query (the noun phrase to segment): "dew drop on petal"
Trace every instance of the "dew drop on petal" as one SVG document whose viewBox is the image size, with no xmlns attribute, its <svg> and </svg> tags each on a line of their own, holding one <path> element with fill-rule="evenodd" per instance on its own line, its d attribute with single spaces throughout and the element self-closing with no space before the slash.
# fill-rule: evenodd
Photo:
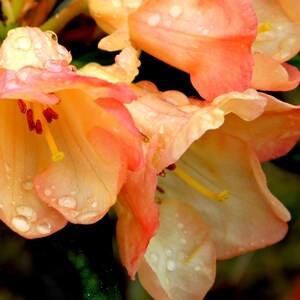
<svg viewBox="0 0 300 300">
<path fill-rule="evenodd" d="M 199 266 L 195 266 L 194 269 L 196 272 L 200 272 L 201 271 L 201 267 Z"/>
<path fill-rule="evenodd" d="M 72 209 L 76 207 L 77 203 L 75 199 L 71 196 L 63 196 L 58 199 L 58 203 L 60 207 L 66 208 L 70 208 Z"/>
<path fill-rule="evenodd" d="M 22 184 L 24 190 L 29 191 L 33 189 L 33 183 L 29 181 L 25 182 Z"/>
<path fill-rule="evenodd" d="M 182 7 L 179 5 L 173 5 L 169 10 L 170 17 L 171 16 L 175 18 L 177 18 L 182 14 L 183 10 L 182 12 Z"/>
<path fill-rule="evenodd" d="M 49 188 L 46 188 L 44 191 L 45 196 L 51 196 L 52 192 L 53 191 Z"/>
<path fill-rule="evenodd" d="M 157 254 L 156 254 L 152 252 L 150 255 L 150 260 L 151 260 L 153 264 L 157 265 L 158 261 L 158 257 Z"/>
<path fill-rule="evenodd" d="M 167 256 L 171 256 L 173 252 L 170 248 L 167 248 L 165 251 L 165 252 Z"/>
<path fill-rule="evenodd" d="M 152 14 L 148 19 L 148 21 L 147 21 L 150 26 L 155 26 L 159 24 L 161 20 L 161 18 L 160 14 L 156 13 Z"/>
<path fill-rule="evenodd" d="M 15 49 L 19 49 L 25 51 L 26 51 L 30 50 L 32 45 L 31 41 L 28 37 L 24 36 L 20 36 L 13 41 L 12 45 Z"/>
<path fill-rule="evenodd" d="M 86 212 L 78 215 L 77 218 L 77 219 L 79 222 L 83 222 L 87 221 L 91 219 L 93 219 L 98 216 L 98 212 L 94 211 L 89 211 L 91 212 Z"/>
<path fill-rule="evenodd" d="M 37 224 L 36 228 L 39 233 L 43 234 L 47 234 L 51 232 L 51 226 L 48 222 L 44 221 L 46 222 L 42 222 L 38 224 Z"/>
<path fill-rule="evenodd" d="M 36 213 L 31 207 L 23 205 L 20 205 L 16 207 L 16 211 L 20 216 L 24 216 L 29 222 L 33 222 L 37 220 L 37 215 Z"/>
<path fill-rule="evenodd" d="M 18 230 L 22 232 L 26 232 L 31 229 L 29 228 L 31 227 L 29 222 L 27 221 L 26 217 L 22 216 L 17 216 L 12 218 L 12 223 L 14 227 Z"/>
<path fill-rule="evenodd" d="M 175 270 L 176 269 L 176 265 L 175 261 L 169 259 L 168 261 L 167 259 L 166 266 L 167 266 L 167 270 L 169 270 L 171 272 Z"/>
</svg>

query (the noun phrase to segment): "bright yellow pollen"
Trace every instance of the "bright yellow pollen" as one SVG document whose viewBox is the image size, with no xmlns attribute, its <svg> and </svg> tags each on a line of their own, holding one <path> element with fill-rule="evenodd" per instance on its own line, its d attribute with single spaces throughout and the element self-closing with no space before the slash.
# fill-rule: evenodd
<svg viewBox="0 0 300 300">
<path fill-rule="evenodd" d="M 216 193 L 212 191 L 205 187 L 195 180 L 181 169 L 177 167 L 171 172 L 173 172 L 184 181 L 189 185 L 192 187 L 197 191 L 208 198 L 219 202 L 223 202 L 227 199 L 229 198 L 229 194 L 227 190 L 224 190 L 218 193 Z"/>
<path fill-rule="evenodd" d="M 260 26 L 259 24 L 258 31 L 259 33 L 266 32 L 271 30 L 271 24 L 269 22 L 266 22 L 262 23 Z"/>
</svg>

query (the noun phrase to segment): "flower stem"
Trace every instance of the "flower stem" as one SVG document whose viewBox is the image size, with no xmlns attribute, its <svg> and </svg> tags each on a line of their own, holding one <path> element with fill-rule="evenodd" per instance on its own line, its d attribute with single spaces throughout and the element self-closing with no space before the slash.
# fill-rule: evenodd
<svg viewBox="0 0 300 300">
<path fill-rule="evenodd" d="M 86 0 L 74 0 L 67 6 L 57 13 L 43 24 L 40 26 L 41 30 L 51 30 L 55 32 L 59 32 L 60 31 L 65 27 L 67 23 L 77 16 L 83 13 L 87 12 L 88 7 L 87 2 Z"/>
</svg>

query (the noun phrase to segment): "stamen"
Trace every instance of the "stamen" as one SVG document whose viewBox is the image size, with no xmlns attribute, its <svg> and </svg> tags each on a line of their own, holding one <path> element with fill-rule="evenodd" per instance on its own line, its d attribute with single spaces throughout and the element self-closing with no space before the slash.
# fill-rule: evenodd
<svg viewBox="0 0 300 300">
<path fill-rule="evenodd" d="M 26 115 L 26 116 L 28 127 L 30 131 L 34 131 L 35 129 L 35 125 L 33 113 L 33 111 L 31 108 L 27 110 Z"/>
<path fill-rule="evenodd" d="M 43 129 L 41 121 L 38 119 L 37 118 L 35 125 L 35 130 L 37 134 L 41 134 L 43 133 Z"/>
<path fill-rule="evenodd" d="M 259 33 L 266 32 L 271 30 L 271 24 L 269 22 L 266 22 L 262 23 L 260 26 L 259 24 L 258 31 Z"/>
<path fill-rule="evenodd" d="M 42 111 L 44 116 L 48 123 L 51 123 L 53 119 L 57 120 L 59 116 L 58 115 L 52 108 L 48 107 Z"/>
<path fill-rule="evenodd" d="M 18 105 L 21 112 L 22 113 L 26 113 L 27 109 L 27 107 L 24 101 L 20 99 L 18 101 Z"/>
<path fill-rule="evenodd" d="M 224 190 L 218 193 L 216 193 L 212 191 L 205 187 L 195 180 L 181 169 L 177 167 L 177 168 L 173 170 L 174 173 L 197 191 L 208 198 L 219 202 L 223 202 L 227 199 L 229 198 L 229 194 L 227 190 Z"/>
</svg>

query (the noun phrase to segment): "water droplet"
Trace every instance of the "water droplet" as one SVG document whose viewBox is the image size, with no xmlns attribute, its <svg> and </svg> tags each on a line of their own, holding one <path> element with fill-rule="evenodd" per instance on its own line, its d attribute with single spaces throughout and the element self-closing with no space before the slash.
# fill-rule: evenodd
<svg viewBox="0 0 300 300">
<path fill-rule="evenodd" d="M 71 196 L 63 196 L 58 199 L 58 202 L 59 206 L 63 207 L 64 208 L 70 208 L 72 209 L 76 207 L 77 203 L 75 199 Z"/>
<path fill-rule="evenodd" d="M 46 188 L 44 191 L 45 196 L 51 196 L 52 194 L 52 190 L 50 188 Z"/>
<path fill-rule="evenodd" d="M 199 266 L 195 266 L 194 269 L 196 272 L 200 272 L 201 271 L 201 267 Z"/>
<path fill-rule="evenodd" d="M 163 134 L 164 132 L 164 127 L 165 126 L 161 125 L 159 127 L 159 134 Z"/>
<path fill-rule="evenodd" d="M 32 44 L 30 39 L 26 36 L 21 36 L 19 37 L 13 41 L 12 45 L 15 49 L 19 49 L 24 51 L 28 51 L 31 48 Z"/>
<path fill-rule="evenodd" d="M 158 256 L 154 253 L 150 253 L 150 259 L 153 264 L 157 265 L 158 261 Z"/>
<path fill-rule="evenodd" d="M 30 224 L 24 216 L 17 216 L 12 218 L 12 223 L 14 227 L 18 230 L 22 232 L 27 232 L 30 228 Z"/>
<path fill-rule="evenodd" d="M 98 205 L 98 204 L 95 200 L 91 205 L 92 208 L 96 208 Z"/>
<path fill-rule="evenodd" d="M 29 222 L 33 222 L 37 220 L 37 215 L 36 213 L 31 207 L 23 205 L 21 205 L 16 207 L 16 211 L 20 216 L 24 216 Z"/>
<path fill-rule="evenodd" d="M 0 209 L 3 209 L 4 207 L 3 203 L 0 203 Z"/>
<path fill-rule="evenodd" d="M 184 224 L 182 223 L 177 223 L 177 228 L 182 229 L 184 228 Z"/>
<path fill-rule="evenodd" d="M 91 211 L 89 212 L 83 213 L 77 216 L 77 221 L 85 223 L 83 222 L 90 221 L 92 219 L 93 219 L 99 215 L 99 213 L 95 211 Z"/>
<path fill-rule="evenodd" d="M 180 238 L 180 242 L 183 244 L 186 244 L 187 242 L 187 240 L 183 238 L 181 240 Z"/>
<path fill-rule="evenodd" d="M 147 21 L 150 26 L 155 26 L 159 24 L 161 20 L 161 17 L 159 13 L 155 13 L 151 15 L 148 19 L 148 21 Z"/>
<path fill-rule="evenodd" d="M 175 261 L 169 259 L 168 261 L 167 259 L 166 266 L 167 264 L 167 269 L 172 272 L 173 271 L 176 269 L 176 265 Z"/>
<path fill-rule="evenodd" d="M 170 248 L 167 248 L 165 251 L 165 252 L 167 256 L 171 256 L 173 252 Z"/>
<path fill-rule="evenodd" d="M 29 181 L 25 182 L 24 181 L 23 185 L 22 185 L 24 190 L 28 191 L 32 190 L 33 186 L 33 183 Z"/>
<path fill-rule="evenodd" d="M 33 47 L 38 50 L 41 49 L 42 49 L 42 44 L 39 42 L 34 42 Z"/>
<path fill-rule="evenodd" d="M 203 29 L 201 30 L 203 31 L 201 31 L 203 35 L 208 35 L 209 31 L 209 29 L 205 28 Z"/>
<path fill-rule="evenodd" d="M 183 10 L 182 12 L 182 7 L 179 5 L 173 5 L 169 10 L 170 17 L 171 16 L 175 18 L 179 17 L 182 14 Z"/>
<path fill-rule="evenodd" d="M 36 227 L 38 232 L 42 234 L 47 234 L 51 232 L 51 226 L 48 222 L 44 221 L 45 222 L 42 222 L 38 224 L 37 225 Z"/>
</svg>

